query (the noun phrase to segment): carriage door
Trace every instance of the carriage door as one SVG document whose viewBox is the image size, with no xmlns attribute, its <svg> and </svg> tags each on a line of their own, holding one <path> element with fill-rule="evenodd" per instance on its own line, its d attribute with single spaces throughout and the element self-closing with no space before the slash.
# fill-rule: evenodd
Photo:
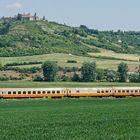
<svg viewBox="0 0 140 140">
<path fill-rule="evenodd" d="M 71 90 L 70 89 L 66 89 L 66 96 L 68 96 L 66 97 L 71 96 Z"/>
</svg>

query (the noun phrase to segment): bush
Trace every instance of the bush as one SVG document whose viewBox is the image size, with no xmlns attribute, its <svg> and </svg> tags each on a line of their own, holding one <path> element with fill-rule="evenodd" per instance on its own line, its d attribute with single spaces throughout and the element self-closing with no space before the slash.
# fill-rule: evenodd
<svg viewBox="0 0 140 140">
<path fill-rule="evenodd" d="M 8 81 L 10 79 L 8 77 L 4 76 L 2 77 L 0 77 L 0 81 Z"/>
<path fill-rule="evenodd" d="M 73 60 L 68 60 L 67 63 L 77 63 L 77 61 Z"/>
<path fill-rule="evenodd" d="M 131 82 L 138 83 L 139 81 L 139 74 L 130 74 L 129 77 L 129 81 Z"/>
<path fill-rule="evenodd" d="M 61 77 L 62 81 L 67 82 L 71 82 L 72 81 L 71 78 L 65 75 L 64 75 Z"/>
<path fill-rule="evenodd" d="M 81 80 L 80 76 L 76 73 L 75 72 L 72 78 L 72 81 L 75 82 L 80 82 Z"/>
<path fill-rule="evenodd" d="M 36 62 L 27 62 L 15 63 L 17 62 L 13 63 L 8 63 L 5 65 L 6 67 L 11 66 L 15 66 L 28 65 L 38 64 L 42 64 L 42 62 L 34 61 Z"/>
<path fill-rule="evenodd" d="M 41 76 L 37 75 L 34 77 L 33 76 L 33 81 L 43 81 L 43 78 Z"/>
<path fill-rule="evenodd" d="M 11 70 L 21 73 L 25 73 L 32 74 L 36 73 L 42 69 L 39 67 L 23 68 L 15 67 L 8 67 L 6 66 L 2 69 L 5 70 Z"/>
</svg>

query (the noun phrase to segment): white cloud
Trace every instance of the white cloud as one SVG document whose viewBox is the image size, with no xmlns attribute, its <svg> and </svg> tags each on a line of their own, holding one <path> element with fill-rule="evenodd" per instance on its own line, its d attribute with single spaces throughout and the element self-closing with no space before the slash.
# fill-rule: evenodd
<svg viewBox="0 0 140 140">
<path fill-rule="evenodd" d="M 18 2 L 15 3 L 7 5 L 7 8 L 10 9 L 21 9 L 22 8 L 22 4 Z"/>
</svg>

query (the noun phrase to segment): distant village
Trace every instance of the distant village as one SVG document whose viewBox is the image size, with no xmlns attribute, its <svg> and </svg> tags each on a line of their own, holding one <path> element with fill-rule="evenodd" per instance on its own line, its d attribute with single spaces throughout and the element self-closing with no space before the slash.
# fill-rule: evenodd
<svg viewBox="0 0 140 140">
<path fill-rule="evenodd" d="M 44 18 L 39 18 L 36 13 L 33 15 L 32 15 L 29 13 L 25 14 L 27 13 L 20 14 L 22 13 L 19 13 L 13 17 L 4 17 L 4 16 L 1 18 L 0 19 L 1 20 L 5 21 L 4 22 L 17 21 L 15 20 L 26 21 L 32 21 L 45 20 L 45 16 L 42 17 Z"/>
</svg>

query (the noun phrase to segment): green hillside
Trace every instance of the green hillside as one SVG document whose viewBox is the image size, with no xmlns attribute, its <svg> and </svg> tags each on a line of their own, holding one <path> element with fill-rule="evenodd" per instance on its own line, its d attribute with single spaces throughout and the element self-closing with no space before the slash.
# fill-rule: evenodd
<svg viewBox="0 0 140 140">
<path fill-rule="evenodd" d="M 97 49 L 88 47 L 81 42 L 80 37 L 79 35 L 74 33 L 76 29 L 63 25 L 46 21 L 28 21 L 24 22 L 18 21 L 13 21 L 15 22 L 7 23 L 1 23 L 0 26 L 0 56 L 15 56 L 36 55 L 40 54 L 57 53 L 70 53 L 78 55 L 87 55 L 87 52 L 99 52 L 99 50 Z"/>
<path fill-rule="evenodd" d="M 88 29 L 86 26 L 82 25 L 79 27 L 71 27 L 53 22 L 43 21 L 14 21 L 6 23 L 1 21 L 0 22 L 0 57 L 4 56 L 8 57 L 13 56 L 25 56 L 54 53 L 65 53 L 77 55 L 88 56 L 90 52 L 91 53 L 99 53 L 102 48 L 107 50 L 111 50 L 118 53 L 137 53 L 137 55 L 140 51 L 140 32 L 125 32 L 119 31 L 115 32 L 111 31 L 102 32 L 97 30 L 92 29 Z"/>
</svg>

